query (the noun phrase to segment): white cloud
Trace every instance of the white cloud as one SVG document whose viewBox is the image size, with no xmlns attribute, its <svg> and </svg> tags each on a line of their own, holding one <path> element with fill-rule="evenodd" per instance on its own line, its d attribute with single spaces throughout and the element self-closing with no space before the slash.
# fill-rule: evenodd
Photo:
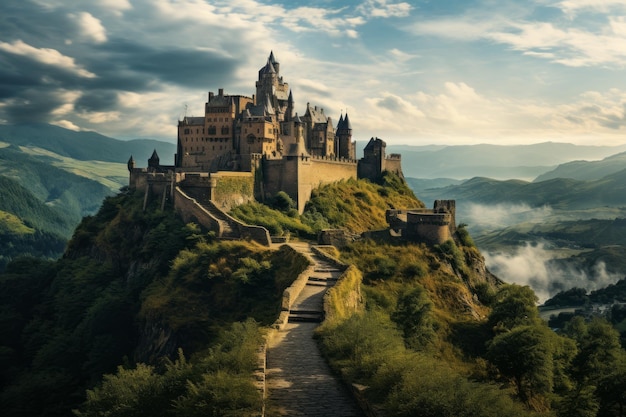
<svg viewBox="0 0 626 417">
<path fill-rule="evenodd" d="M 63 69 L 82 77 L 87 78 L 94 78 L 97 76 L 76 64 L 73 58 L 63 55 L 55 49 L 45 48 L 37 48 L 27 44 L 21 40 L 17 40 L 12 43 L 8 43 L 0 41 L 0 50 L 2 50 L 9 53 L 28 57 L 38 62 Z"/>
<path fill-rule="evenodd" d="M 409 16 L 413 6 L 406 2 L 393 3 L 386 0 L 367 0 L 357 8 L 360 12 L 369 17 L 381 18 L 400 17 L 404 17 Z"/>
<path fill-rule="evenodd" d="M 81 131 L 81 128 L 75 124 L 70 121 L 66 120 L 59 120 L 57 121 L 51 122 L 51 124 L 62 127 L 63 128 L 75 131 Z"/>
<path fill-rule="evenodd" d="M 605 13 L 609 12 L 612 10 L 626 10 L 626 3 L 622 0 L 565 0 L 556 4 L 563 12 L 570 16 L 573 16 L 579 12 L 592 10 Z"/>
<path fill-rule="evenodd" d="M 122 16 L 123 12 L 132 9 L 133 7 L 128 0 L 99 0 L 98 4 L 102 10 L 111 12 L 117 16 Z"/>
<path fill-rule="evenodd" d="M 102 22 L 89 13 L 85 12 L 81 12 L 76 14 L 69 14 L 68 17 L 76 22 L 80 32 L 80 35 L 96 43 L 103 43 L 107 41 L 107 37 L 106 30 L 102 24 Z"/>
<path fill-rule="evenodd" d="M 56 116 L 64 116 L 73 112 L 76 100 L 78 100 L 83 94 L 79 91 L 59 91 L 55 94 L 60 102 L 65 102 L 63 104 L 51 112 L 51 115 Z"/>
</svg>

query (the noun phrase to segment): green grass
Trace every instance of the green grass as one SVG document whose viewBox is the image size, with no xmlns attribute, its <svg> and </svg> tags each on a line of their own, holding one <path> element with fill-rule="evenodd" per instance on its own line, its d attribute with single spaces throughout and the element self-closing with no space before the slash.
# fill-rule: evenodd
<svg viewBox="0 0 626 417">
<path fill-rule="evenodd" d="M 123 186 L 128 185 L 128 170 L 125 163 L 118 163 L 99 161 L 85 161 L 63 156 L 41 148 L 33 147 L 19 146 L 20 150 L 26 154 L 31 155 L 49 162 L 53 166 L 60 168 L 66 171 L 98 182 L 104 185 L 113 191 L 117 191 Z"/>
<path fill-rule="evenodd" d="M 0 235 L 5 233 L 17 235 L 34 234 L 35 229 L 30 227 L 26 225 L 23 221 L 13 214 L 0 210 Z"/>
</svg>

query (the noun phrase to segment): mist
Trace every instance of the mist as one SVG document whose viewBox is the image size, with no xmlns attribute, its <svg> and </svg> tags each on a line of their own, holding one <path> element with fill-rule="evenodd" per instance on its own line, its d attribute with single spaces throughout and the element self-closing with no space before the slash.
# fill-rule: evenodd
<svg viewBox="0 0 626 417">
<path fill-rule="evenodd" d="M 588 291 L 603 288 L 618 281 L 623 275 L 608 272 L 604 262 L 598 262 L 590 268 L 581 268 L 576 264 L 555 257 L 554 252 L 546 249 L 547 243 L 532 244 L 528 243 L 512 253 L 505 253 L 483 252 L 486 264 L 490 271 L 506 282 L 530 286 L 535 292 L 541 304 L 558 292 L 575 287 L 583 288 Z M 559 262 L 555 262 L 556 258 Z"/>
<path fill-rule="evenodd" d="M 470 229 L 479 230 L 494 230 L 525 222 L 532 223 L 539 223 L 543 222 L 554 213 L 553 209 L 548 205 L 540 207 L 532 207 L 526 204 L 509 204 L 505 203 L 501 204 L 489 205 L 472 203 L 460 204 L 457 208 L 457 220 L 463 223 L 467 223 Z"/>
</svg>

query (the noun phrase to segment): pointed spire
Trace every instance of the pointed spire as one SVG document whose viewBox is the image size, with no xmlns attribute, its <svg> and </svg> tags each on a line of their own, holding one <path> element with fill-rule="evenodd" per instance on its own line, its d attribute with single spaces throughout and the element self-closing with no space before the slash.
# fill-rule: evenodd
<svg viewBox="0 0 626 417">
<path fill-rule="evenodd" d="M 268 61 L 266 66 L 267 70 L 267 72 L 271 74 L 275 74 L 276 72 L 276 71 L 273 64 L 269 58 L 268 57 Z"/>
<path fill-rule="evenodd" d="M 293 96 L 291 88 L 289 92 L 288 103 L 293 103 L 294 101 Z"/>
<path fill-rule="evenodd" d="M 344 124 L 343 128 L 345 129 L 352 130 L 352 129 L 347 112 L 344 119 Z"/>
<path fill-rule="evenodd" d="M 131 155 L 127 163 L 128 170 L 130 171 L 135 168 L 135 162 L 133 156 Z"/>
<path fill-rule="evenodd" d="M 339 130 L 343 128 L 344 121 L 343 117 L 343 113 L 342 115 L 341 113 L 340 118 L 337 125 L 337 130 Z"/>
<path fill-rule="evenodd" d="M 277 63 L 276 62 L 276 60 L 273 53 L 273 49 L 270 53 L 268 60 L 273 64 Z"/>
<path fill-rule="evenodd" d="M 156 151 L 156 149 L 154 149 L 153 153 L 149 160 L 148 161 L 148 166 L 151 167 L 158 167 L 160 164 L 160 160 L 158 155 Z"/>
</svg>

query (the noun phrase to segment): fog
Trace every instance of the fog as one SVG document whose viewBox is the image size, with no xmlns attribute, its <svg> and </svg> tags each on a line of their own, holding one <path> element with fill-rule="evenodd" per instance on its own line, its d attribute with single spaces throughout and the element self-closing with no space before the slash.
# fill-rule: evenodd
<svg viewBox="0 0 626 417">
<path fill-rule="evenodd" d="M 585 288 L 589 291 L 605 287 L 618 281 L 624 276 L 607 272 L 605 264 L 601 262 L 596 263 L 592 268 L 583 270 L 572 263 L 554 262 L 555 253 L 547 249 L 545 243 L 533 244 L 528 243 L 524 246 L 519 248 L 511 254 L 483 252 L 486 264 L 490 271 L 506 282 L 530 286 L 536 293 L 541 303 L 553 296 L 560 291 L 575 287 Z"/>
<path fill-rule="evenodd" d="M 526 204 L 505 204 L 485 205 L 473 203 L 458 206 L 457 220 L 468 224 L 471 229 L 482 230 L 493 230 L 506 227 L 523 222 L 536 223 L 541 223 L 554 213 L 553 209 L 547 205 L 538 208 L 534 208 Z"/>
<path fill-rule="evenodd" d="M 624 274 L 608 273 L 605 263 L 599 262 L 592 266 L 583 268 L 573 259 L 563 259 L 563 252 L 552 250 L 556 245 L 548 241 L 532 242 L 528 242 L 516 248 L 503 250 L 487 250 L 480 248 L 490 271 L 506 282 L 530 286 L 535 291 L 541 303 L 561 291 L 576 287 L 584 288 L 589 291 L 602 288 L 623 278 Z M 558 218 L 572 220 L 576 214 L 572 212 L 559 212 L 548 206 L 534 208 L 524 204 L 510 204 L 482 205 L 473 203 L 457 207 L 457 222 L 468 224 L 468 229 L 473 237 L 477 238 L 482 234 L 523 223 L 531 225 L 553 221 Z M 595 212 L 596 217 L 600 217 L 601 213 Z"/>
</svg>

